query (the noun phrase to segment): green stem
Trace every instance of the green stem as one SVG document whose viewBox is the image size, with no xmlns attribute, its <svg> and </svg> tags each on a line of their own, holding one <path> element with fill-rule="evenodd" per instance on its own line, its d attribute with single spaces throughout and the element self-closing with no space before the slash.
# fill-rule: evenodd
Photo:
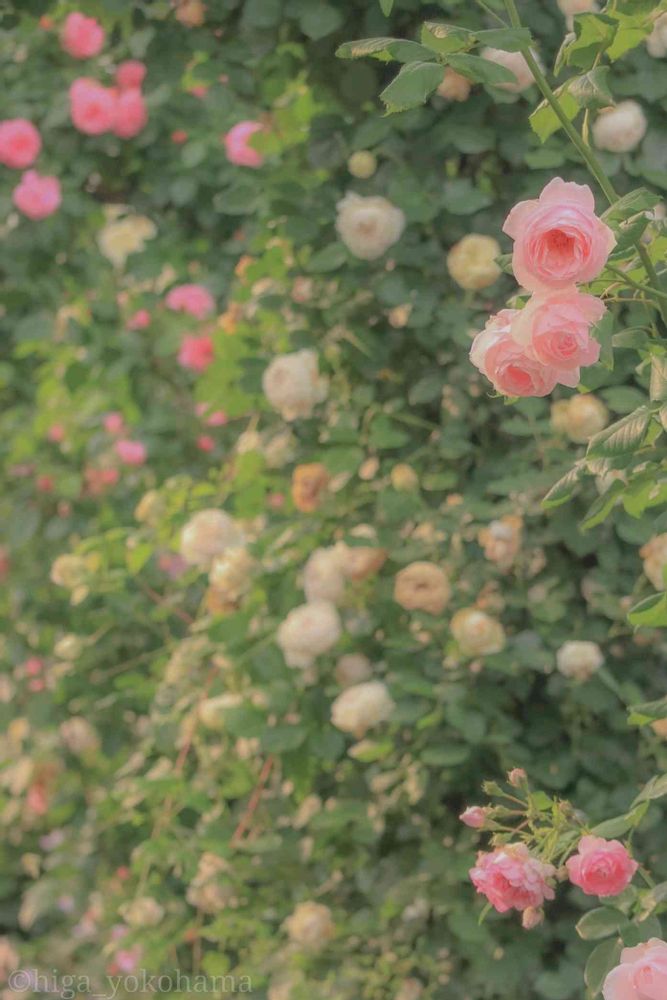
<svg viewBox="0 0 667 1000">
<path fill-rule="evenodd" d="M 596 156 L 564 112 L 531 50 L 528 44 L 521 49 L 538 87 L 556 115 L 562 127 L 593 175 L 610 204 L 618 201 L 618 195 Z M 659 283 L 657 275 L 646 247 L 638 240 L 635 245 L 652 286 L 650 290 L 655 292 Z M 511 24 L 515 29 L 522 26 L 515 0 L 505 0 L 505 4 Z M 667 323 L 667 306 L 661 302 L 657 303 L 663 322 Z"/>
<path fill-rule="evenodd" d="M 607 264 L 605 269 L 623 279 L 623 281 L 643 292 L 647 292 L 647 286 L 640 283 L 631 278 L 623 271 L 609 264 Z M 661 291 L 657 289 L 651 288 L 650 291 L 657 296 L 662 298 L 667 299 L 667 293 Z"/>
<path fill-rule="evenodd" d="M 485 0 L 476 0 L 479 6 L 488 14 L 492 17 L 500 24 L 505 28 L 507 26 L 504 20 L 483 1 Z"/>
</svg>

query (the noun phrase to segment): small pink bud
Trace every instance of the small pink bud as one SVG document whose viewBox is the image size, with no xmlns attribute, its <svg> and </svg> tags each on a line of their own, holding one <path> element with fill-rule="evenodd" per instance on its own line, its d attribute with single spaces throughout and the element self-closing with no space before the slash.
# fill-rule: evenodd
<svg viewBox="0 0 667 1000">
<path fill-rule="evenodd" d="M 482 828 L 485 824 L 487 811 L 483 808 L 478 806 L 472 806 L 466 808 L 463 813 L 459 816 L 460 821 L 469 827 L 476 829 Z"/>
<path fill-rule="evenodd" d="M 520 787 L 527 781 L 527 772 L 522 768 L 513 768 L 508 774 L 507 779 L 510 785 L 516 788 Z"/>
<path fill-rule="evenodd" d="M 528 907 L 523 911 L 522 918 L 522 925 L 525 930 L 531 930 L 540 925 L 544 919 L 544 912 L 542 908 Z"/>
</svg>

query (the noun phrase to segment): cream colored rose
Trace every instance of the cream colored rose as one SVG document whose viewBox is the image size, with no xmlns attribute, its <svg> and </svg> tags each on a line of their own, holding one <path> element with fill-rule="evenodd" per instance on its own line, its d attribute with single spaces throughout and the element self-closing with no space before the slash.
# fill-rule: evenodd
<svg viewBox="0 0 667 1000">
<path fill-rule="evenodd" d="M 88 566 L 85 558 L 71 554 L 64 554 L 56 558 L 51 567 L 50 576 L 51 581 L 58 586 L 71 590 L 83 584 L 87 578 Z"/>
<path fill-rule="evenodd" d="M 291 916 L 285 920 L 284 925 L 290 940 L 294 943 L 310 950 L 315 950 L 321 948 L 334 936 L 335 930 L 330 909 L 325 905 L 309 901 L 297 905 Z"/>
<path fill-rule="evenodd" d="M 617 153 L 629 152 L 635 149 L 643 139 L 647 129 L 648 123 L 644 112 L 640 104 L 633 100 L 627 100 L 621 102 L 614 107 L 602 110 L 594 122 L 592 128 L 592 133 L 595 146 L 599 149 Z"/>
<path fill-rule="evenodd" d="M 450 67 L 446 67 L 444 73 L 443 79 L 437 90 L 437 94 L 444 99 L 460 102 L 466 101 L 470 96 L 472 85 L 468 79 L 454 70 Z"/>
<path fill-rule="evenodd" d="M 368 730 L 389 719 L 394 711 L 395 705 L 385 684 L 380 681 L 368 681 L 348 687 L 340 694 L 332 704 L 331 717 L 333 725 L 345 732 L 353 734 L 356 739 L 362 739 Z"/>
<path fill-rule="evenodd" d="M 434 615 L 440 614 L 451 598 L 451 587 L 447 577 L 441 568 L 432 563 L 423 561 L 417 561 L 407 566 L 396 575 L 394 585 L 394 600 L 408 611 L 422 610 Z"/>
<path fill-rule="evenodd" d="M 380 257 L 399 240 L 405 227 L 406 221 L 404 213 L 385 198 L 376 196 L 363 197 L 349 191 L 342 200 L 338 202 L 336 228 L 340 238 L 354 256 L 366 260 L 374 260 Z"/>
<path fill-rule="evenodd" d="M 496 564 L 502 572 L 507 572 L 513 565 L 521 548 L 523 527 L 523 519 L 517 515 L 506 515 L 500 519 L 491 522 L 479 531 L 478 536 L 479 544 L 483 547 L 485 556 L 488 560 Z"/>
<path fill-rule="evenodd" d="M 72 754 L 81 755 L 99 750 L 100 742 L 97 732 L 89 721 L 82 717 L 74 716 L 61 723 L 60 728 L 60 735 L 67 748 Z"/>
<path fill-rule="evenodd" d="M 597 12 L 600 8 L 595 0 L 557 0 L 558 6 L 565 17 L 568 30 L 573 30 L 574 18 L 576 14 L 588 12 Z"/>
<path fill-rule="evenodd" d="M 143 250 L 146 242 L 154 237 L 157 232 L 155 224 L 146 217 L 129 213 L 118 219 L 120 206 L 114 206 L 106 213 L 109 220 L 98 234 L 97 241 L 101 253 L 118 268 L 123 268 L 128 256 Z"/>
<path fill-rule="evenodd" d="M 198 705 L 197 714 L 200 722 L 207 728 L 213 730 L 222 730 L 224 726 L 225 715 L 229 711 L 242 705 L 244 700 L 242 695 L 233 691 L 202 700 Z"/>
<path fill-rule="evenodd" d="M 175 16 L 179 22 L 188 27 L 199 27 L 203 25 L 205 19 L 206 5 L 200 0 L 175 0 L 175 5 L 176 9 Z"/>
<path fill-rule="evenodd" d="M 460 287 L 466 290 L 477 290 L 485 288 L 494 283 L 501 274 L 501 270 L 495 261 L 501 251 L 499 244 L 491 237 L 472 233 L 465 236 L 451 248 L 447 257 L 447 267 L 452 278 Z"/>
<path fill-rule="evenodd" d="M 473 607 L 469 607 L 456 612 L 450 623 L 451 632 L 463 654 L 469 656 L 482 656 L 500 652 L 504 648 L 506 639 L 502 624 L 483 611 Z"/>
<path fill-rule="evenodd" d="M 292 421 L 300 417 L 310 417 L 315 406 L 326 398 L 329 382 L 319 374 L 317 353 L 310 349 L 304 349 L 299 351 L 279 356 L 272 361 L 264 372 L 262 382 L 263 390 L 269 403 L 286 421 Z"/>
<path fill-rule="evenodd" d="M 519 52 L 508 52 L 488 46 L 481 53 L 482 57 L 510 71 L 514 76 L 516 82 L 507 82 L 496 85 L 501 89 L 514 93 L 521 93 L 534 83 L 533 75 L 523 54 Z"/>
<path fill-rule="evenodd" d="M 297 441 L 291 430 L 285 429 L 271 437 L 266 443 L 262 445 L 262 451 L 268 468 L 277 470 L 293 460 L 296 454 Z"/>
<path fill-rule="evenodd" d="M 166 503 L 157 490 L 150 490 L 143 495 L 136 507 L 134 513 L 135 519 L 141 523 L 145 523 L 152 527 L 156 526 L 164 515 L 166 511 Z"/>
<path fill-rule="evenodd" d="M 318 600 L 293 608 L 277 630 L 276 640 L 282 651 L 287 665 L 296 668 L 308 668 L 313 664 L 318 656 L 329 651 L 338 641 L 342 633 L 341 620 L 334 604 L 328 601 Z"/>
<path fill-rule="evenodd" d="M 349 546 L 345 566 L 345 574 L 351 580 L 359 582 L 379 572 L 387 558 L 387 551 L 381 548 L 369 546 Z"/>
<path fill-rule="evenodd" d="M 72 633 L 69 633 L 62 636 L 54 645 L 54 654 L 61 659 L 68 660 L 74 660 L 78 658 L 84 650 L 85 646 L 84 640 L 80 637 Z"/>
<path fill-rule="evenodd" d="M 663 719 L 657 720 L 651 723 L 651 727 L 654 733 L 662 739 L 667 741 L 667 718 Z"/>
<path fill-rule="evenodd" d="M 667 13 L 663 13 L 658 16 L 654 23 L 653 30 L 646 40 L 646 47 L 649 54 L 655 58 L 664 58 L 667 54 Z"/>
<path fill-rule="evenodd" d="M 335 670 L 335 678 L 338 684 L 342 687 L 349 687 L 367 680 L 372 676 L 372 669 L 370 661 L 364 654 L 358 653 L 350 653 L 342 656 L 338 659 Z"/>
<path fill-rule="evenodd" d="M 377 169 L 377 158 L 371 151 L 357 151 L 352 154 L 348 161 L 348 169 L 351 175 L 360 179 L 367 179 L 373 176 Z"/>
<path fill-rule="evenodd" d="M 0 982 L 5 983 L 9 975 L 18 969 L 20 960 L 18 952 L 8 937 L 2 936 L 0 939 Z"/>
<path fill-rule="evenodd" d="M 210 852 L 205 852 L 200 858 L 196 874 L 186 892 L 186 899 L 188 903 L 205 913 L 210 914 L 217 913 L 225 909 L 234 897 L 233 888 L 228 879 L 224 881 L 223 876 L 228 876 L 230 869 L 229 863 L 224 859 Z"/>
<path fill-rule="evenodd" d="M 250 588 L 252 581 L 252 574 L 255 564 L 254 560 L 243 546 L 235 546 L 227 549 L 222 555 L 216 556 L 212 563 L 209 575 L 209 583 L 222 601 L 231 604 L 237 604 Z"/>
<path fill-rule="evenodd" d="M 657 591 L 661 591 L 667 589 L 664 577 L 664 573 L 667 568 L 667 532 L 653 537 L 641 548 L 639 553 L 643 561 L 643 571 Z"/>
<path fill-rule="evenodd" d="M 344 595 L 346 581 L 345 570 L 345 563 L 347 555 L 347 546 L 340 543 L 334 546 L 315 550 L 310 556 L 304 568 L 303 575 L 303 585 L 307 603 L 319 600 L 330 601 L 336 605 Z"/>
<path fill-rule="evenodd" d="M 395 490 L 408 492 L 417 489 L 419 485 L 419 477 L 413 468 L 409 465 L 405 463 L 399 463 L 391 469 L 390 476 L 391 484 Z"/>
<path fill-rule="evenodd" d="M 120 914 L 128 925 L 136 928 L 157 926 L 162 921 L 164 914 L 164 909 L 153 897 L 140 897 L 120 907 Z"/>
<path fill-rule="evenodd" d="M 557 670 L 566 677 L 582 682 L 590 679 L 593 675 L 604 664 L 604 657 L 598 644 L 594 642 L 585 640 L 572 640 L 564 643 L 558 650 L 556 654 Z"/>
<path fill-rule="evenodd" d="M 209 570 L 215 558 L 223 555 L 227 549 L 242 546 L 245 540 L 243 534 L 231 517 L 223 511 L 215 509 L 205 509 L 194 515 L 186 524 L 181 534 L 180 553 L 188 564 Z"/>
<path fill-rule="evenodd" d="M 554 415 L 552 410 L 552 423 L 558 430 L 563 430 L 572 441 L 578 443 L 586 443 L 593 436 L 606 427 L 609 421 L 609 413 L 603 402 L 591 394 L 581 394 L 564 401 L 566 405 Z"/>
</svg>

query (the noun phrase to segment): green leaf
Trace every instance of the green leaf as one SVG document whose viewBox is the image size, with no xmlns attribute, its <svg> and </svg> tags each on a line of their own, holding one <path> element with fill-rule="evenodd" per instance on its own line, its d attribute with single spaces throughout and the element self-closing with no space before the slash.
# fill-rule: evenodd
<svg viewBox="0 0 667 1000">
<path fill-rule="evenodd" d="M 307 37 L 313 40 L 318 40 L 325 37 L 340 28 L 344 21 L 344 17 L 342 13 L 330 4 L 325 2 L 310 4 L 301 16 L 299 23 L 302 30 Z"/>
<path fill-rule="evenodd" d="M 495 63 L 488 59 L 465 53 L 459 53 L 448 56 L 447 63 L 456 71 L 474 82 L 494 86 L 505 83 L 514 83 L 516 79 L 513 73 L 506 68 Z"/>
<path fill-rule="evenodd" d="M 302 745 L 306 737 L 307 733 L 306 728 L 302 725 L 279 725 L 274 727 L 266 729 L 261 738 L 262 747 L 268 752 L 273 753 L 281 753 L 295 749 Z"/>
<path fill-rule="evenodd" d="M 543 142 L 562 127 L 562 123 L 554 110 L 547 101 L 543 100 L 529 117 L 530 125 L 539 138 Z M 565 88 L 561 87 L 556 92 L 560 107 L 570 122 L 574 119 L 580 110 L 580 106 L 575 98 L 566 92 Z"/>
<path fill-rule="evenodd" d="M 661 593 L 652 595 L 640 602 L 631 609 L 628 615 L 628 619 L 631 624 L 636 627 L 647 627 L 654 628 L 667 626 L 667 594 Z"/>
<path fill-rule="evenodd" d="M 582 476 L 583 470 L 580 465 L 576 465 L 553 485 L 542 501 L 542 506 L 547 509 L 554 508 L 564 503 L 572 497 L 579 482 Z"/>
<path fill-rule="evenodd" d="M 618 500 L 625 488 L 625 484 L 621 481 L 615 480 L 605 492 L 595 500 L 587 512 L 581 523 L 582 530 L 587 531 L 603 522 L 615 507 Z"/>
<path fill-rule="evenodd" d="M 615 38 L 618 25 L 614 19 L 602 14 L 584 13 L 577 16 L 574 23 L 575 38 L 564 47 L 562 57 L 566 65 L 571 65 L 583 70 L 588 70 L 592 68 L 597 57 L 609 48 Z"/>
<path fill-rule="evenodd" d="M 371 57 L 384 62 L 395 61 L 406 63 L 431 60 L 435 57 L 430 50 L 416 42 L 388 37 L 380 37 L 376 38 L 364 39 L 344 43 L 336 50 L 336 56 L 345 59 L 354 59 Z M 444 71 L 440 67 L 440 81 Z"/>
<path fill-rule="evenodd" d="M 653 801 L 667 795 L 667 774 L 656 776 L 649 781 L 632 803 L 633 808 L 641 803 Z"/>
<path fill-rule="evenodd" d="M 608 907 L 599 907 L 588 912 L 576 923 L 576 931 L 583 940 L 600 940 L 619 933 L 622 926 L 628 921 L 621 911 Z"/>
<path fill-rule="evenodd" d="M 642 803 L 638 807 L 623 815 L 603 822 L 594 827 L 591 832 L 596 836 L 611 839 L 622 836 L 639 825 L 639 824 L 644 817 L 647 809 L 647 803 Z"/>
<path fill-rule="evenodd" d="M 402 68 L 397 77 L 381 92 L 380 97 L 387 108 L 388 113 L 395 113 L 424 104 L 428 98 L 437 88 L 442 81 L 443 75 L 442 65 L 426 62 L 417 62 L 408 64 Z"/>
<path fill-rule="evenodd" d="M 587 452 L 587 458 L 602 457 L 611 457 L 632 452 L 640 447 L 645 437 L 651 418 L 651 413 L 647 406 L 643 406 L 601 431 L 591 439 Z"/>
<path fill-rule="evenodd" d="M 571 122 L 582 108 L 601 108 L 613 103 L 613 98 L 608 88 L 606 80 L 609 71 L 608 67 L 596 67 L 589 72 L 572 78 L 555 91 L 559 107 Z M 562 123 L 554 110 L 547 101 L 543 100 L 529 118 L 531 126 L 542 142 L 562 127 Z"/>
<path fill-rule="evenodd" d="M 344 245 L 340 242 L 330 244 L 312 255 L 307 263 L 307 270 L 314 273 L 326 273 L 337 269 L 347 260 L 347 254 Z"/>
<path fill-rule="evenodd" d="M 387 18 L 392 12 L 394 4 L 394 0 L 379 0 L 381 11 Z"/>
<path fill-rule="evenodd" d="M 469 178 L 456 178 L 444 183 L 443 206 L 449 213 L 456 215 L 469 215 L 477 212 L 493 203 L 493 196 L 474 186 Z"/>
<path fill-rule="evenodd" d="M 444 55 L 468 50 L 474 47 L 476 40 L 475 35 L 468 29 L 444 23 L 434 22 L 427 22 L 422 26 L 421 40 L 422 44 L 439 54 Z"/>
<path fill-rule="evenodd" d="M 650 722 L 662 719 L 667 718 L 667 696 L 660 699 L 631 706 L 629 710 L 630 714 L 627 722 L 632 725 L 644 726 Z"/>
<path fill-rule="evenodd" d="M 663 402 L 667 401 L 667 354 L 656 354 L 652 355 L 651 364 L 650 391 L 650 399 L 654 402 Z"/>
<path fill-rule="evenodd" d="M 607 57 L 613 62 L 632 49 L 640 45 L 651 32 L 652 24 L 641 12 L 628 15 L 615 11 L 610 14 L 617 23 L 617 31 L 614 39 L 607 51 Z"/>
<path fill-rule="evenodd" d="M 516 52 L 530 47 L 533 42 L 529 28 L 505 28 L 484 30 L 475 33 L 477 43 L 510 52 Z"/>
<path fill-rule="evenodd" d="M 584 976 L 585 982 L 592 995 L 596 996 L 600 991 L 609 972 L 619 964 L 623 943 L 620 937 L 612 940 L 605 941 L 596 947 L 589 957 L 585 969 Z"/>
</svg>

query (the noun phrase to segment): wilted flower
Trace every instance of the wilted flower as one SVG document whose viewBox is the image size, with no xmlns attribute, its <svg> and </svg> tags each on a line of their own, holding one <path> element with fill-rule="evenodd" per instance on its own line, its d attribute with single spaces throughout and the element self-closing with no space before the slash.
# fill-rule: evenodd
<svg viewBox="0 0 667 1000">
<path fill-rule="evenodd" d="M 293 943 L 310 950 L 316 950 L 325 945 L 334 935 L 335 930 L 330 909 L 325 905 L 309 901 L 297 905 L 291 916 L 285 920 L 284 925 L 290 939 Z"/>
<path fill-rule="evenodd" d="M 335 700 L 332 705 L 331 717 L 333 725 L 345 732 L 352 733 L 356 739 L 361 739 L 368 730 L 389 719 L 394 712 L 395 704 L 383 682 L 379 681 L 368 681 L 346 688 Z"/>
<path fill-rule="evenodd" d="M 363 197 L 349 191 L 342 200 L 338 202 L 336 228 L 339 236 L 353 255 L 363 260 L 374 260 L 380 257 L 394 244 L 400 239 L 406 222 L 404 213 L 385 198 L 376 196 Z"/>
<path fill-rule="evenodd" d="M 291 493 L 294 504 L 299 511 L 305 513 L 311 513 L 318 509 L 330 480 L 329 474 L 325 466 L 321 463 L 308 463 L 296 467 L 293 473 Z"/>
<path fill-rule="evenodd" d="M 469 607 L 456 612 L 450 623 L 451 632 L 462 653 L 467 656 L 488 655 L 502 651 L 505 645 L 505 633 L 502 624 L 484 612 L 474 607 Z"/>
<path fill-rule="evenodd" d="M 342 633 L 341 621 L 335 605 L 328 601 L 319 600 L 293 608 L 277 630 L 276 641 L 282 650 L 287 665 L 296 668 L 309 668 L 318 656 L 330 650 L 338 641 Z"/>
<path fill-rule="evenodd" d="M 263 375 L 262 386 L 269 404 L 280 413 L 284 420 L 292 421 L 300 417 L 310 417 L 315 406 L 326 398 L 328 387 L 328 380 L 319 375 L 317 354 L 314 350 L 305 349 L 277 357 L 270 363 Z"/>
<path fill-rule="evenodd" d="M 447 258 L 447 267 L 452 278 L 462 288 L 468 290 L 477 290 L 485 288 L 494 283 L 502 272 L 495 259 L 500 255 L 500 247 L 496 240 L 488 236 L 471 233 L 465 236 L 450 249 Z"/>
<path fill-rule="evenodd" d="M 422 610 L 434 615 L 440 614 L 451 598 L 451 588 L 448 578 L 442 569 L 432 563 L 419 561 L 410 564 L 397 574 L 394 583 L 394 600 L 404 608 L 411 611 Z"/>
</svg>

